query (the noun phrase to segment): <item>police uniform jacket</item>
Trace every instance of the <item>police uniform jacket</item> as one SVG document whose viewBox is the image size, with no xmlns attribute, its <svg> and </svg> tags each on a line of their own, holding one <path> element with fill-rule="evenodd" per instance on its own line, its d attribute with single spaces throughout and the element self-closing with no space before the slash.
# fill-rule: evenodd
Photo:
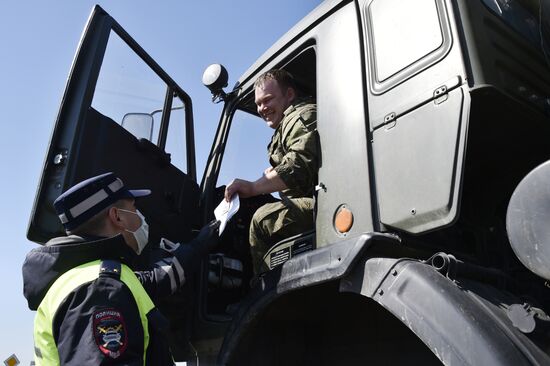
<svg viewBox="0 0 550 366">
<path fill-rule="evenodd" d="M 61 365 L 144 365 L 173 365 L 166 337 L 168 322 L 154 306 L 149 297 L 156 298 L 174 292 L 185 279 L 184 268 L 189 269 L 197 262 L 196 255 L 202 255 L 199 245 L 184 245 L 175 249 L 175 255 L 156 264 L 151 270 L 138 272 L 133 277 L 141 282 L 143 295 L 141 301 L 145 297 L 151 308 L 144 323 L 138 307 L 140 299 L 136 299 L 135 292 L 114 273 L 98 274 L 97 279 L 78 286 L 62 299 L 54 312 L 51 329 Z M 57 280 L 67 272 L 98 260 L 123 266 L 130 264 L 136 255 L 126 244 L 122 235 L 109 238 L 85 238 L 74 236 L 53 239 L 45 246 L 34 249 L 27 256 L 23 266 L 24 294 L 31 310 L 37 310 Z M 40 349 L 35 348 L 36 360 L 40 360 Z M 147 329 L 143 329 L 143 324 L 147 324 Z M 35 338 L 37 337 L 35 322 Z M 144 355 L 146 341 L 147 349 Z"/>
</svg>

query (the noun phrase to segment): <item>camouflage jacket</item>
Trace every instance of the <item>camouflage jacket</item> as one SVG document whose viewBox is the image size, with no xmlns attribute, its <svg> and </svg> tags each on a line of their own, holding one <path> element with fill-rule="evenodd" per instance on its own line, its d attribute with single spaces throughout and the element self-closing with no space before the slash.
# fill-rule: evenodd
<svg viewBox="0 0 550 366">
<path fill-rule="evenodd" d="M 288 188 L 281 193 L 289 198 L 306 197 L 312 197 L 317 180 L 320 154 L 319 141 L 316 124 L 316 104 L 306 101 L 299 101 L 285 110 L 283 119 L 275 131 L 268 149 L 269 160 L 271 165 Z"/>
</svg>

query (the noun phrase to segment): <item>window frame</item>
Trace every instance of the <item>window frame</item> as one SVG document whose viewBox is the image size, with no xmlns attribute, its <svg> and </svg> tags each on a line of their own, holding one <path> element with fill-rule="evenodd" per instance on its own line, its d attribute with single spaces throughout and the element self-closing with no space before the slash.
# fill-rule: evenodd
<svg viewBox="0 0 550 366">
<path fill-rule="evenodd" d="M 368 32 L 368 62 L 371 70 L 370 75 L 370 86 L 371 92 L 375 95 L 379 95 L 384 93 L 416 75 L 443 59 L 451 49 L 453 42 L 449 14 L 446 8 L 445 0 L 434 0 L 436 6 L 440 27 L 442 34 L 442 43 L 438 48 L 418 59 L 395 73 L 384 80 L 378 80 L 377 75 L 376 52 L 375 45 L 376 41 L 374 35 L 371 6 L 375 1 L 382 1 L 380 0 L 371 0 L 366 3 L 364 11 L 366 15 L 365 20 L 366 31 Z"/>
</svg>

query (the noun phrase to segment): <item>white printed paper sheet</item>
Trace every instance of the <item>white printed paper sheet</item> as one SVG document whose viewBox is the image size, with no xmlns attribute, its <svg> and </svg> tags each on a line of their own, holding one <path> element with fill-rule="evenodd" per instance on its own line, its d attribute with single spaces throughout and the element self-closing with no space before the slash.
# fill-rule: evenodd
<svg viewBox="0 0 550 366">
<path fill-rule="evenodd" d="M 216 208 L 214 212 L 216 219 L 221 222 L 219 230 L 220 237 L 225 228 L 227 223 L 232 217 L 240 208 L 240 202 L 238 194 L 235 194 L 232 198 L 230 202 L 227 202 L 224 198 L 221 202 Z"/>
</svg>

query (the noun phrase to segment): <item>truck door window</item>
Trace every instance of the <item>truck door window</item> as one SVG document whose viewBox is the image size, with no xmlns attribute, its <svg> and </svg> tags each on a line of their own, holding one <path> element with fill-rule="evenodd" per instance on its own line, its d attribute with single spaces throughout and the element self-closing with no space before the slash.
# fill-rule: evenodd
<svg viewBox="0 0 550 366">
<path fill-rule="evenodd" d="M 373 0 L 368 3 L 367 10 L 367 27 L 369 31 L 373 86 L 378 91 L 384 91 L 416 73 L 440 59 L 450 48 L 451 43 L 449 26 L 444 3 L 440 0 L 403 1 L 399 0 Z"/>
<path fill-rule="evenodd" d="M 267 154 L 267 146 L 271 140 L 273 130 L 267 127 L 266 123 L 260 118 L 251 114 L 238 110 L 234 114 L 219 176 L 218 177 L 218 186 L 225 185 L 235 178 L 240 178 L 253 181 L 261 177 L 264 171 L 269 165 Z"/>
<path fill-rule="evenodd" d="M 103 61 L 93 96 L 92 107 L 99 112 L 121 125 L 126 115 L 124 127 L 138 138 L 145 138 L 156 144 L 159 138 L 160 127 L 167 88 L 166 84 L 115 32 L 111 31 Z M 182 101 L 174 97 L 170 114 L 170 121 L 165 151 L 171 154 L 172 164 L 186 173 L 185 140 L 185 112 Z M 152 121 L 152 134 L 147 129 L 147 125 Z M 138 116 L 135 118 L 128 118 L 128 113 L 131 117 Z"/>
</svg>

